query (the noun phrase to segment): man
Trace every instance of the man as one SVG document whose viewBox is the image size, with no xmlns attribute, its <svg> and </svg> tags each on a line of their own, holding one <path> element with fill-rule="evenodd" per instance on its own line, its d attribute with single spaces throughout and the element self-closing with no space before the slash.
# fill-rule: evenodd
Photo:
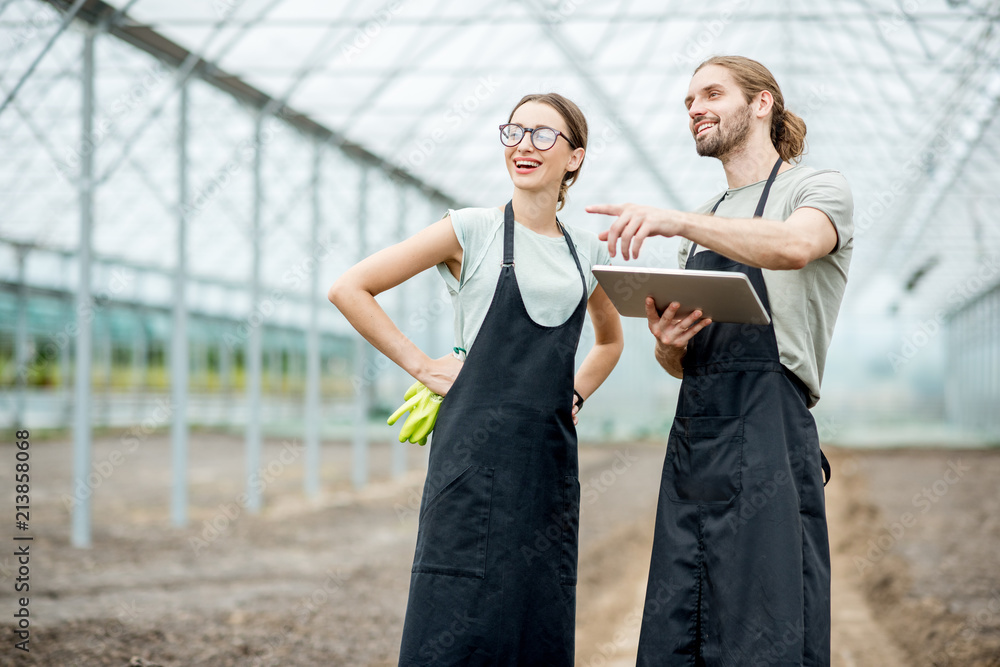
<svg viewBox="0 0 1000 667">
<path fill-rule="evenodd" d="M 685 102 L 698 154 L 721 160 L 730 187 L 692 214 L 629 204 L 590 206 L 588 212 L 618 216 L 604 235 L 613 256 L 619 241 L 623 258 L 637 257 L 644 238 L 655 235 L 684 237 L 679 255 L 682 268 L 744 272 L 772 317 L 771 325 L 713 324 L 698 311 L 678 319 L 676 302 L 659 315 L 647 298 L 648 326 L 656 339 L 655 359 L 682 383 L 662 476 L 651 565 L 639 645 L 639 665 L 697 665 L 720 666 L 830 664 L 830 568 L 823 485 L 828 468 L 809 409 L 818 401 L 825 357 L 844 291 L 852 248 L 852 197 L 840 173 L 792 165 L 804 151 L 805 123 L 784 108 L 783 96 L 771 73 L 761 63 L 742 57 L 717 57 L 704 62 L 694 73 Z"/>
</svg>

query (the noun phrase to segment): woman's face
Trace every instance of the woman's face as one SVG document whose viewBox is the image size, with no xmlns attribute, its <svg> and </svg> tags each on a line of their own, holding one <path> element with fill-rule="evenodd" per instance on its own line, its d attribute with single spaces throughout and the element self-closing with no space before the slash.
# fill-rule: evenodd
<svg viewBox="0 0 1000 667">
<path fill-rule="evenodd" d="M 568 128 L 563 118 L 556 109 L 546 104 L 538 102 L 527 102 L 516 109 L 510 121 L 525 128 L 550 127 L 563 133 L 552 148 L 542 151 L 535 148 L 531 140 L 531 133 L 526 132 L 518 145 L 513 147 L 505 147 L 505 162 L 513 184 L 519 189 L 531 191 L 557 190 L 566 172 L 576 170 L 581 164 L 585 151 L 581 148 L 574 149 L 570 146 Z"/>
</svg>

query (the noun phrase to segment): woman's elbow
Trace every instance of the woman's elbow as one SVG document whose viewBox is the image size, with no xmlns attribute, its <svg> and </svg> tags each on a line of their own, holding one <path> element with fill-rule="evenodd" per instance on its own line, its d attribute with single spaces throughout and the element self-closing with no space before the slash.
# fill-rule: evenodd
<svg viewBox="0 0 1000 667">
<path fill-rule="evenodd" d="M 625 338 L 621 337 L 615 341 L 613 349 L 613 355 L 614 363 L 617 364 L 621 357 L 623 353 L 624 347 L 624 339 Z"/>
<path fill-rule="evenodd" d="M 329 289 L 327 293 L 328 300 L 339 309 L 342 309 L 350 289 L 342 278 L 336 281 Z"/>
<path fill-rule="evenodd" d="M 599 341 L 601 347 L 612 361 L 616 365 L 624 351 L 624 337 L 620 326 L 617 331 L 609 334 L 604 339 Z"/>
</svg>

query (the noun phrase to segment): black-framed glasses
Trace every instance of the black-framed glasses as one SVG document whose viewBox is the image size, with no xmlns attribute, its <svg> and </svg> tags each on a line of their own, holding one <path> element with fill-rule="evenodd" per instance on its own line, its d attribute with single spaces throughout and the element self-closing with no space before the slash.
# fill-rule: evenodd
<svg viewBox="0 0 1000 667">
<path fill-rule="evenodd" d="M 555 144 L 560 135 L 567 140 L 571 147 L 575 148 L 573 142 L 562 132 L 546 126 L 541 126 L 534 128 L 525 128 L 515 123 L 507 123 L 499 126 L 502 145 L 513 147 L 519 145 L 523 138 L 525 133 L 530 133 L 532 145 L 539 151 L 545 151 L 551 149 Z"/>
</svg>

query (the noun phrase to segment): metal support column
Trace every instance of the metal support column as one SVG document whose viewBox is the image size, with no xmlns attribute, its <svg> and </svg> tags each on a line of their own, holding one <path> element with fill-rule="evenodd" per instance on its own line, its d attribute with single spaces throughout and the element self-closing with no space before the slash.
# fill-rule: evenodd
<svg viewBox="0 0 1000 667">
<path fill-rule="evenodd" d="M 409 442 L 399 442 L 398 438 L 391 438 L 391 475 L 396 478 L 405 474 L 407 469 L 407 451 Z M 396 239 L 401 240 L 407 237 L 406 221 L 408 217 L 407 198 L 407 191 L 400 186 L 397 192 L 397 201 L 398 205 Z M 397 321 L 402 324 L 408 321 L 407 285 L 405 283 L 397 286 Z"/>
<path fill-rule="evenodd" d="M 94 152 L 97 146 L 90 141 L 93 134 L 95 65 L 94 58 L 95 29 L 87 28 L 84 33 L 81 76 L 82 92 L 81 162 L 79 187 L 81 223 L 78 258 L 79 276 L 76 297 L 75 321 L 76 327 L 76 350 L 73 435 L 74 446 L 73 496 L 71 542 L 76 547 L 85 548 L 91 546 L 91 492 L 87 480 L 91 465 L 91 427 L 90 418 L 92 318 L 87 315 L 92 308 L 91 287 L 91 253 L 94 206 Z"/>
<path fill-rule="evenodd" d="M 358 334 L 355 344 L 354 386 L 355 390 L 354 425 L 352 443 L 352 481 L 355 488 L 362 488 L 367 485 L 369 475 L 367 422 L 369 409 L 370 383 L 374 382 L 374 370 L 369 362 L 369 343 Z M 357 217 L 358 231 L 358 261 L 367 255 L 367 204 L 369 168 L 362 166 L 358 191 L 358 213 Z"/>
<path fill-rule="evenodd" d="M 171 340 L 171 370 L 170 375 L 173 418 L 171 425 L 172 474 L 171 514 L 173 526 L 182 527 L 187 525 L 188 501 L 187 486 L 188 423 L 187 416 L 189 352 L 186 289 L 187 267 L 187 253 L 186 249 L 188 197 L 188 87 L 185 82 L 180 89 L 178 116 L 178 206 L 177 210 L 176 263 L 174 277 L 173 324 Z"/>
<path fill-rule="evenodd" d="M 136 396 L 132 418 L 136 424 L 143 420 L 143 408 L 146 401 L 148 374 L 147 376 L 148 360 L 148 343 L 145 319 L 146 315 L 144 310 L 139 309 L 133 312 L 134 322 L 134 334 L 132 338 L 132 375 L 131 382 L 133 395 Z"/>
<path fill-rule="evenodd" d="M 282 348 L 272 345 L 268 352 L 268 363 L 269 367 L 268 382 L 269 388 L 272 394 L 276 395 L 280 395 L 282 390 L 282 379 L 283 375 L 282 360 Z"/>
<path fill-rule="evenodd" d="M 95 329 L 96 347 L 100 350 L 97 356 L 100 366 L 100 371 L 99 375 L 103 389 L 102 393 L 103 399 L 99 409 L 93 412 L 101 415 L 92 422 L 99 427 L 110 427 L 113 422 L 112 411 L 113 355 L 112 324 L 110 318 L 106 315 L 99 320 L 95 317 L 95 323 L 100 322 L 101 326 Z"/>
<path fill-rule="evenodd" d="M 304 488 L 307 498 L 315 498 L 319 495 L 320 485 L 320 443 L 321 437 L 320 418 L 320 371 L 319 306 L 321 299 L 319 250 L 319 230 L 321 222 L 320 195 L 320 187 L 322 160 L 322 144 L 317 141 L 314 145 L 312 191 L 312 217 L 310 246 L 313 257 L 313 262 L 310 286 L 309 321 L 306 339 L 306 378 L 305 455 Z"/>
<path fill-rule="evenodd" d="M 74 377 L 73 370 L 73 360 L 70 343 L 67 341 L 59 346 L 60 392 L 61 407 L 60 426 L 71 431 L 73 424 L 73 413 L 74 405 L 73 401 L 74 389 L 70 379 Z M 73 301 L 60 302 L 61 320 L 68 326 L 74 324 L 74 306 Z"/>
<path fill-rule="evenodd" d="M 234 363 L 233 358 L 233 350 L 228 344 L 222 343 L 218 345 L 219 365 L 219 383 L 220 391 L 223 397 L 224 403 L 227 406 L 231 404 L 231 395 L 234 387 L 233 374 Z M 221 341 L 221 335 L 216 339 Z"/>
<path fill-rule="evenodd" d="M 247 383 L 247 417 L 245 458 L 247 508 L 252 515 L 260 512 L 262 502 L 259 484 L 253 483 L 261 466 L 262 437 L 261 432 L 262 334 L 263 320 L 258 310 L 261 294 L 260 276 L 261 266 L 261 223 L 263 202 L 262 183 L 262 135 L 263 115 L 259 115 L 255 126 L 253 174 L 252 266 L 251 285 L 251 309 L 248 322 L 250 332 L 246 351 Z"/>
<path fill-rule="evenodd" d="M 26 426 L 27 393 L 29 369 L 28 338 L 28 316 L 26 270 L 27 248 L 23 246 L 16 246 L 17 268 L 17 300 L 15 344 L 16 391 L 15 402 L 15 428 L 19 429 Z"/>
</svg>

